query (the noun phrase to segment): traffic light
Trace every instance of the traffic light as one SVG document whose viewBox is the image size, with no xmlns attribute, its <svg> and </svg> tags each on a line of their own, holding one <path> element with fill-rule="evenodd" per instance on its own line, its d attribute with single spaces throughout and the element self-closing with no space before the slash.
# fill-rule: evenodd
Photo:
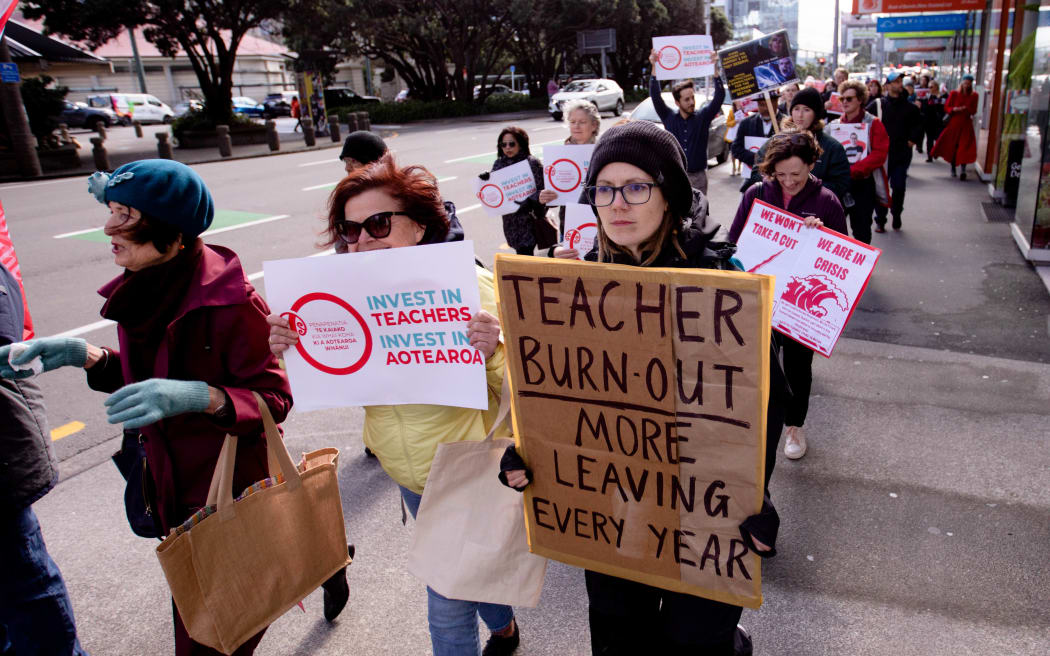
<svg viewBox="0 0 1050 656">
<path fill-rule="evenodd" d="M 826 58 L 824 57 L 818 57 L 817 62 L 822 66 L 826 64 Z"/>
</svg>

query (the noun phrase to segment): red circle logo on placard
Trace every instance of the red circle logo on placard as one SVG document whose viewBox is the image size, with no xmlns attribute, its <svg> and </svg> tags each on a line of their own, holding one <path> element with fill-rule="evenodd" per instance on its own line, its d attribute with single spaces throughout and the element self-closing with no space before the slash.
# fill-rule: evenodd
<svg viewBox="0 0 1050 656">
<path fill-rule="evenodd" d="M 478 197 L 482 203 L 491 208 L 499 207 L 503 203 L 504 197 L 501 188 L 497 185 L 489 183 L 483 186 L 478 193 Z"/>
<path fill-rule="evenodd" d="M 585 223 L 580 225 L 578 229 L 572 229 L 566 232 L 565 238 L 569 248 L 575 248 L 582 240 L 582 231 L 586 228 L 596 228 L 597 227 L 596 223 Z"/>
<path fill-rule="evenodd" d="M 672 45 L 667 45 L 660 50 L 659 55 L 658 62 L 663 69 L 670 70 L 677 68 L 682 62 L 682 55 L 680 50 L 676 47 Z"/>
<path fill-rule="evenodd" d="M 369 329 L 362 316 L 348 303 L 342 299 L 331 294 L 317 292 L 304 295 L 292 305 L 291 312 L 281 314 L 290 319 L 290 324 L 302 337 L 306 337 L 310 331 L 309 323 L 300 317 L 299 313 L 307 304 L 320 302 L 334 304 L 348 313 L 349 317 L 344 323 L 348 323 L 352 320 L 360 330 L 363 336 L 364 344 L 361 355 L 348 365 L 338 366 L 322 363 L 309 352 L 302 339 L 296 344 L 296 348 L 300 355 L 313 367 L 323 372 L 335 375 L 348 375 L 360 370 L 367 362 L 370 356 L 372 348 L 372 337 Z M 343 329 L 344 334 L 348 333 Z"/>
<path fill-rule="evenodd" d="M 579 166 L 573 161 L 569 159 L 564 158 L 555 161 L 548 168 L 548 180 L 552 188 L 560 192 L 569 192 L 577 188 L 582 180 L 582 172 Z"/>
</svg>

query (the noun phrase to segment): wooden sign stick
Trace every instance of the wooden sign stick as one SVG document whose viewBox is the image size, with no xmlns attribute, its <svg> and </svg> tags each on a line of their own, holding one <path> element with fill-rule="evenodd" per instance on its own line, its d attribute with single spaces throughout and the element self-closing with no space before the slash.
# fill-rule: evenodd
<svg viewBox="0 0 1050 656">
<path fill-rule="evenodd" d="M 780 128 L 777 118 L 777 110 L 775 105 L 773 103 L 769 91 L 763 91 L 763 95 L 768 108 L 775 134 L 779 134 Z"/>
</svg>

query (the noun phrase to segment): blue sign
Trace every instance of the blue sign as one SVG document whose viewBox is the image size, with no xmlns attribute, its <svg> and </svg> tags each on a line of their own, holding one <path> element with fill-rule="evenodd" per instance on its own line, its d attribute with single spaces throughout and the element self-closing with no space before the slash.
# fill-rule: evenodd
<svg viewBox="0 0 1050 656">
<path fill-rule="evenodd" d="M 929 15 L 882 17 L 877 19 L 877 33 L 916 32 L 954 30 L 965 30 L 967 23 L 967 15 L 963 13 L 950 13 Z"/>
<path fill-rule="evenodd" d="M 513 74 L 514 74 L 516 69 L 515 66 L 516 65 L 510 65 L 510 73 Z"/>
<path fill-rule="evenodd" d="M 17 64 L 8 62 L 4 63 L 0 63 L 0 82 L 7 83 L 19 83 L 21 80 Z"/>
</svg>

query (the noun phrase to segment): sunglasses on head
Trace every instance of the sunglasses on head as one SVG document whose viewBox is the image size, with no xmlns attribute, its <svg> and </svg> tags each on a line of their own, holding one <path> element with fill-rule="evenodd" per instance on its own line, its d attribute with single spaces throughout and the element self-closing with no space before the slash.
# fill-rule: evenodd
<svg viewBox="0 0 1050 656">
<path fill-rule="evenodd" d="M 358 242 L 362 229 L 374 238 L 379 239 L 389 236 L 391 231 L 391 216 L 398 215 L 412 218 L 407 213 L 395 211 L 387 211 L 374 214 L 359 222 L 344 220 L 338 220 L 334 222 L 334 230 L 341 240 L 348 244 L 354 244 Z"/>
</svg>

